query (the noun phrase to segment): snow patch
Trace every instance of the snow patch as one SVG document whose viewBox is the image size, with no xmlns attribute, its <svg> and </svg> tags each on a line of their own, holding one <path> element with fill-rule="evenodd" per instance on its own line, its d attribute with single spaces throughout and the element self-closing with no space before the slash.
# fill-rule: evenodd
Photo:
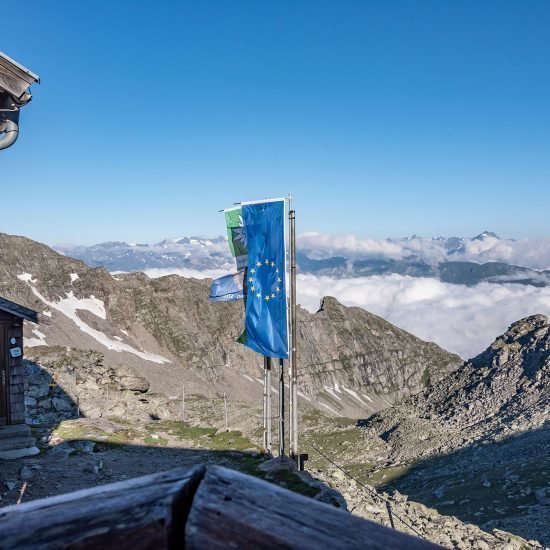
<svg viewBox="0 0 550 550">
<path fill-rule="evenodd" d="M 334 414 L 340 417 L 342 416 L 342 415 L 329 406 L 323 403 L 319 402 L 319 406 L 320 405 L 324 407 Z"/>
<path fill-rule="evenodd" d="M 92 294 L 90 298 L 76 298 L 71 290 L 67 295 L 67 297 L 60 300 L 57 304 L 57 308 L 61 311 L 66 310 L 70 311 L 85 310 L 106 321 L 106 312 L 103 301 L 95 298 Z"/>
<path fill-rule="evenodd" d="M 82 332 L 86 333 L 108 349 L 118 352 L 126 351 L 133 354 L 145 360 L 157 363 L 169 363 L 169 360 L 161 356 L 145 352 L 139 351 L 129 345 L 112 339 L 102 332 L 91 327 L 78 317 L 77 310 L 86 310 L 103 319 L 106 319 L 106 314 L 103 302 L 92 296 L 85 299 L 77 299 L 71 291 L 66 297 L 56 302 L 49 302 L 34 286 L 29 285 L 33 293 L 44 303 L 51 308 L 56 310 L 62 313 L 74 322 Z"/>
<path fill-rule="evenodd" d="M 297 391 L 297 394 L 298 396 L 303 398 L 309 401 L 311 401 L 311 398 L 310 398 L 301 392 L 299 391 Z"/>
<path fill-rule="evenodd" d="M 21 280 L 21 281 L 35 283 L 36 281 L 31 274 L 27 273 L 23 273 L 18 275 L 17 274 L 17 278 Z"/>
<path fill-rule="evenodd" d="M 364 406 L 370 409 L 372 409 L 372 407 L 362 400 L 359 396 L 355 391 L 342 386 L 342 389 L 358 401 Z"/>
<path fill-rule="evenodd" d="M 46 316 L 51 318 L 52 316 L 52 315 L 51 311 L 43 311 L 42 314 Z"/>
<path fill-rule="evenodd" d="M 337 400 L 341 401 L 342 399 L 335 393 L 333 388 L 329 386 L 324 386 L 324 390 Z"/>
<path fill-rule="evenodd" d="M 74 283 L 78 278 L 79 280 L 79 275 L 76 273 L 70 273 L 71 283 Z"/>
<path fill-rule="evenodd" d="M 32 332 L 36 337 L 32 338 L 23 338 L 23 345 L 26 347 L 47 346 L 48 345 L 45 339 L 46 335 L 41 332 L 37 329 L 33 327 Z"/>
</svg>

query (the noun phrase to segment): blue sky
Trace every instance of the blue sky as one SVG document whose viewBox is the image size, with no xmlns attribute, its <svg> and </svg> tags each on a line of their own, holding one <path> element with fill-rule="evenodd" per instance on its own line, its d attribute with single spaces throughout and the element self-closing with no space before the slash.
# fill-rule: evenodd
<svg viewBox="0 0 550 550">
<path fill-rule="evenodd" d="M 548 238 L 550 194 L 550 3 L 546 1 L 420 1 L 275 2 L 29 1 L 17 5 L 17 15 L 3 25 L 0 49 L 41 76 L 42 83 L 34 88 L 34 101 L 22 111 L 20 139 L 14 147 L 0 153 L 0 191 L 13 208 L 2 208 L 1 232 L 22 234 L 49 244 L 64 242 L 90 243 L 114 239 L 151 242 L 167 236 L 223 234 L 223 219 L 217 210 L 238 201 L 293 193 L 298 214 L 298 230 L 354 234 L 379 238 L 408 235 L 473 235 L 487 228 L 508 237 Z"/>
</svg>

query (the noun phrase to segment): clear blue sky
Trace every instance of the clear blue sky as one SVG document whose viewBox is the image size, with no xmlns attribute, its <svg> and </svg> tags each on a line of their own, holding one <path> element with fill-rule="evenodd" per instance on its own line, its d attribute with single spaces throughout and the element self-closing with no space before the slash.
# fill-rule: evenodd
<svg viewBox="0 0 550 550">
<path fill-rule="evenodd" d="M 50 244 L 64 242 L 91 243 L 109 239 L 154 241 L 166 236 L 223 234 L 223 219 L 217 210 L 239 200 L 294 194 L 300 231 L 346 232 L 375 237 L 447 234 L 472 235 L 487 228 L 508 237 L 548 237 L 550 232 L 550 4 L 549 0 L 441 1 L 222 1 L 25 1 L 7 8 L 10 13 L 3 21 L 0 49 L 41 76 L 42 84 L 34 87 L 34 101 L 22 111 L 19 143 L 0 154 L 0 188 L 4 202 L 0 231 L 21 234 Z"/>
</svg>

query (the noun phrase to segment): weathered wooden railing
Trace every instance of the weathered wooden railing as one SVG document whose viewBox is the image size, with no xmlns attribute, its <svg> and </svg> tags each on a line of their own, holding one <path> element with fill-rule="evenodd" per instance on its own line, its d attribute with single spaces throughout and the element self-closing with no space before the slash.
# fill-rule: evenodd
<svg viewBox="0 0 550 550">
<path fill-rule="evenodd" d="M 201 466 L 191 469 L 170 471 L 0 509 L 0 549 L 50 549 L 57 548 L 102 549 L 187 548 L 194 549 L 256 548 L 291 548 L 312 549 L 337 548 L 429 550 L 439 547 L 420 539 L 400 533 L 247 475 L 216 466 L 206 468 Z"/>
</svg>

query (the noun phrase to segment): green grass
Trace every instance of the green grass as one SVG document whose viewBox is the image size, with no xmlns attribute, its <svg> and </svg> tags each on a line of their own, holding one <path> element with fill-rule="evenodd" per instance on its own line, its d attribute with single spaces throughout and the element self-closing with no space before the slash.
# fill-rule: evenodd
<svg viewBox="0 0 550 550">
<path fill-rule="evenodd" d="M 168 440 L 160 436 L 157 436 L 156 438 L 151 435 L 147 435 L 143 440 L 146 445 L 151 446 L 165 446 L 168 442 Z"/>
<path fill-rule="evenodd" d="M 321 450 L 324 453 L 330 455 L 335 453 L 340 454 L 343 450 L 347 450 L 354 447 L 362 441 L 362 434 L 361 430 L 357 428 L 345 429 L 340 428 L 333 431 L 314 432 L 310 431 L 303 435 L 303 440 L 305 444 L 310 443 Z"/>
<path fill-rule="evenodd" d="M 231 449 L 232 450 L 242 450 L 256 447 L 248 438 L 242 435 L 242 432 L 238 431 L 233 432 L 219 432 L 211 436 L 211 442 L 210 440 L 211 448 L 215 450 Z"/>
<path fill-rule="evenodd" d="M 131 428 L 122 430 L 115 432 L 105 432 L 93 427 L 87 427 L 83 426 L 76 421 L 66 421 L 60 423 L 58 427 L 54 430 L 54 434 L 65 440 L 71 440 L 92 441 L 105 446 L 112 445 L 124 445 L 133 443 L 136 439 L 140 437 L 140 433 Z"/>
<path fill-rule="evenodd" d="M 302 495 L 312 497 L 318 493 L 319 489 L 311 486 L 305 482 L 296 474 L 286 470 L 281 470 L 269 473 L 267 473 L 259 469 L 259 465 L 263 462 L 263 459 L 248 456 L 244 456 L 235 468 L 244 473 L 275 484 Z"/>
<path fill-rule="evenodd" d="M 192 441 L 195 446 L 216 451 L 223 450 L 232 450 L 257 449 L 256 445 L 239 431 L 233 431 L 225 432 L 212 427 L 207 427 L 191 426 L 184 422 L 172 420 L 166 420 L 147 425 L 146 430 L 150 433 L 164 433 L 181 441 Z"/>
</svg>

